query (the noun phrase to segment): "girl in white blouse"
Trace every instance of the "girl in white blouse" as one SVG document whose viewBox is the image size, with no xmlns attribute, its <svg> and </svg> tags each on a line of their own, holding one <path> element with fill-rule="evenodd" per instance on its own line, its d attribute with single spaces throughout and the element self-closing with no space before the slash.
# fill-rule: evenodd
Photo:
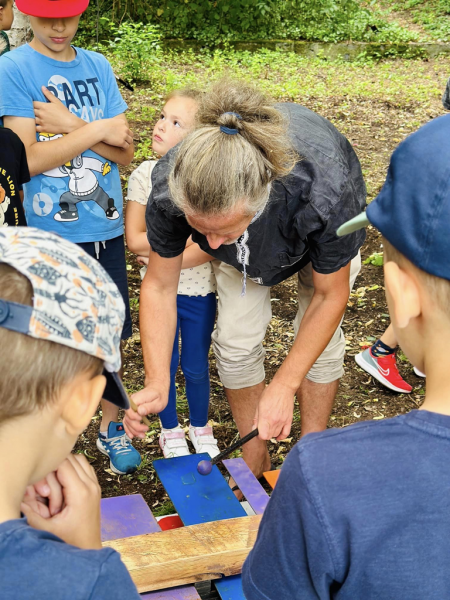
<svg viewBox="0 0 450 600">
<path fill-rule="evenodd" d="M 162 426 L 159 442 L 165 458 L 190 454 L 183 428 L 179 425 L 176 407 L 176 397 L 175 376 L 181 359 L 181 366 L 186 382 L 186 392 L 190 415 L 189 437 L 197 453 L 208 452 L 212 458 L 220 452 L 211 427 L 207 425 L 210 393 L 209 366 L 208 357 L 216 311 L 216 284 L 211 262 L 212 258 L 189 239 L 183 257 L 183 269 L 180 276 L 177 300 L 177 331 L 174 343 L 171 365 L 171 381 L 168 406 L 159 414 Z M 125 229 L 128 248 L 138 256 L 138 261 L 145 266 L 141 270 L 141 277 L 144 277 L 150 249 L 146 234 L 145 217 L 146 206 L 151 190 L 151 173 L 157 161 L 144 161 L 129 178 L 125 219 Z M 200 94 L 197 90 L 185 89 L 172 92 L 167 98 L 158 121 L 153 129 L 152 146 L 154 151 L 163 156 L 183 139 L 193 127 Z M 181 333 L 181 353 L 179 339 Z"/>
</svg>

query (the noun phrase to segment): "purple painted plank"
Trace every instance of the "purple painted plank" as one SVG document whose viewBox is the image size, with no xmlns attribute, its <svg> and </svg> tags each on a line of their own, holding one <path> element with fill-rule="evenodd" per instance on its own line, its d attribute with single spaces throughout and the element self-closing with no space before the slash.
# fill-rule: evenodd
<svg viewBox="0 0 450 600">
<path fill-rule="evenodd" d="M 261 485 L 242 458 L 231 459 L 223 460 L 223 463 L 256 514 L 263 514 L 269 500 L 269 497 Z"/>
<path fill-rule="evenodd" d="M 144 499 L 140 494 L 101 499 L 101 537 L 102 541 L 108 541 L 128 537 L 157 532 L 160 528 L 157 522 Z"/>
<path fill-rule="evenodd" d="M 108 541 L 116 539 L 152 533 L 162 531 L 144 499 L 140 494 L 101 499 L 101 533 L 102 541 Z M 142 600 L 201 600 L 194 586 L 183 586 L 176 588 L 151 592 L 141 595 Z"/>
<path fill-rule="evenodd" d="M 201 600 L 194 586 L 184 586 L 165 590 L 146 593 L 141 595 L 142 600 Z"/>
</svg>

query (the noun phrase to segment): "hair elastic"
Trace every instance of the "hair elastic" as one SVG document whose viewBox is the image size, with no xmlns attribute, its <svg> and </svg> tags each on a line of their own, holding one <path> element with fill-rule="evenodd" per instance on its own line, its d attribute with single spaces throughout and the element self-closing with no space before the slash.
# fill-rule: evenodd
<svg viewBox="0 0 450 600">
<path fill-rule="evenodd" d="M 226 126 L 222 125 L 220 127 L 220 131 L 226 134 L 231 135 L 235 135 L 239 134 L 239 130 L 235 128 L 230 128 Z M 233 112 L 226 112 L 221 116 L 226 115 L 232 115 L 236 117 L 237 119 L 242 120 L 242 116 L 237 113 Z"/>
</svg>

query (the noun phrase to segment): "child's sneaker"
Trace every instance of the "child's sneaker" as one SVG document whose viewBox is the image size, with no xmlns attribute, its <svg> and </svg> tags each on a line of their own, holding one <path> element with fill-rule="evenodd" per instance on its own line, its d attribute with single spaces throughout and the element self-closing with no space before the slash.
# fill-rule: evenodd
<svg viewBox="0 0 450 600">
<path fill-rule="evenodd" d="M 185 456 L 191 454 L 188 447 L 184 430 L 183 430 L 179 424 L 177 427 L 170 429 L 163 429 L 159 437 L 159 444 L 165 458 L 171 458 Z"/>
<path fill-rule="evenodd" d="M 190 424 L 189 429 L 189 437 L 195 449 L 196 453 L 209 453 L 210 457 L 213 458 L 221 453 L 218 448 L 217 441 L 214 437 L 212 427 L 208 426 L 202 427 L 194 427 Z"/>
<path fill-rule="evenodd" d="M 413 370 L 416 375 L 417 376 L 422 378 L 426 378 L 426 374 L 425 374 L 417 369 L 416 367 L 413 367 Z"/>
<path fill-rule="evenodd" d="M 139 453 L 133 446 L 130 439 L 126 434 L 122 423 L 111 422 L 108 427 L 107 438 L 100 432 L 96 443 L 99 450 L 110 458 L 110 467 L 113 472 L 121 475 L 133 473 L 139 466 L 141 462 L 141 457 Z"/>
<path fill-rule="evenodd" d="M 375 357 L 372 353 L 370 347 L 355 356 L 356 363 L 365 371 L 371 375 L 386 387 L 394 391 L 402 393 L 410 393 L 412 388 L 401 376 L 398 370 L 395 353 L 389 354 L 385 356 Z"/>
</svg>

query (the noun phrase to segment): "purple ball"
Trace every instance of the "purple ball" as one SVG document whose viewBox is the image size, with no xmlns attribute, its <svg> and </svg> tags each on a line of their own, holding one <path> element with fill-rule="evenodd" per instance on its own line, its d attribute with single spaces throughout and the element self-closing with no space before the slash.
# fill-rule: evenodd
<svg viewBox="0 0 450 600">
<path fill-rule="evenodd" d="M 212 463 L 207 460 L 203 460 L 198 463 L 197 469 L 198 473 L 204 476 L 208 475 L 211 473 L 212 469 Z"/>
</svg>

